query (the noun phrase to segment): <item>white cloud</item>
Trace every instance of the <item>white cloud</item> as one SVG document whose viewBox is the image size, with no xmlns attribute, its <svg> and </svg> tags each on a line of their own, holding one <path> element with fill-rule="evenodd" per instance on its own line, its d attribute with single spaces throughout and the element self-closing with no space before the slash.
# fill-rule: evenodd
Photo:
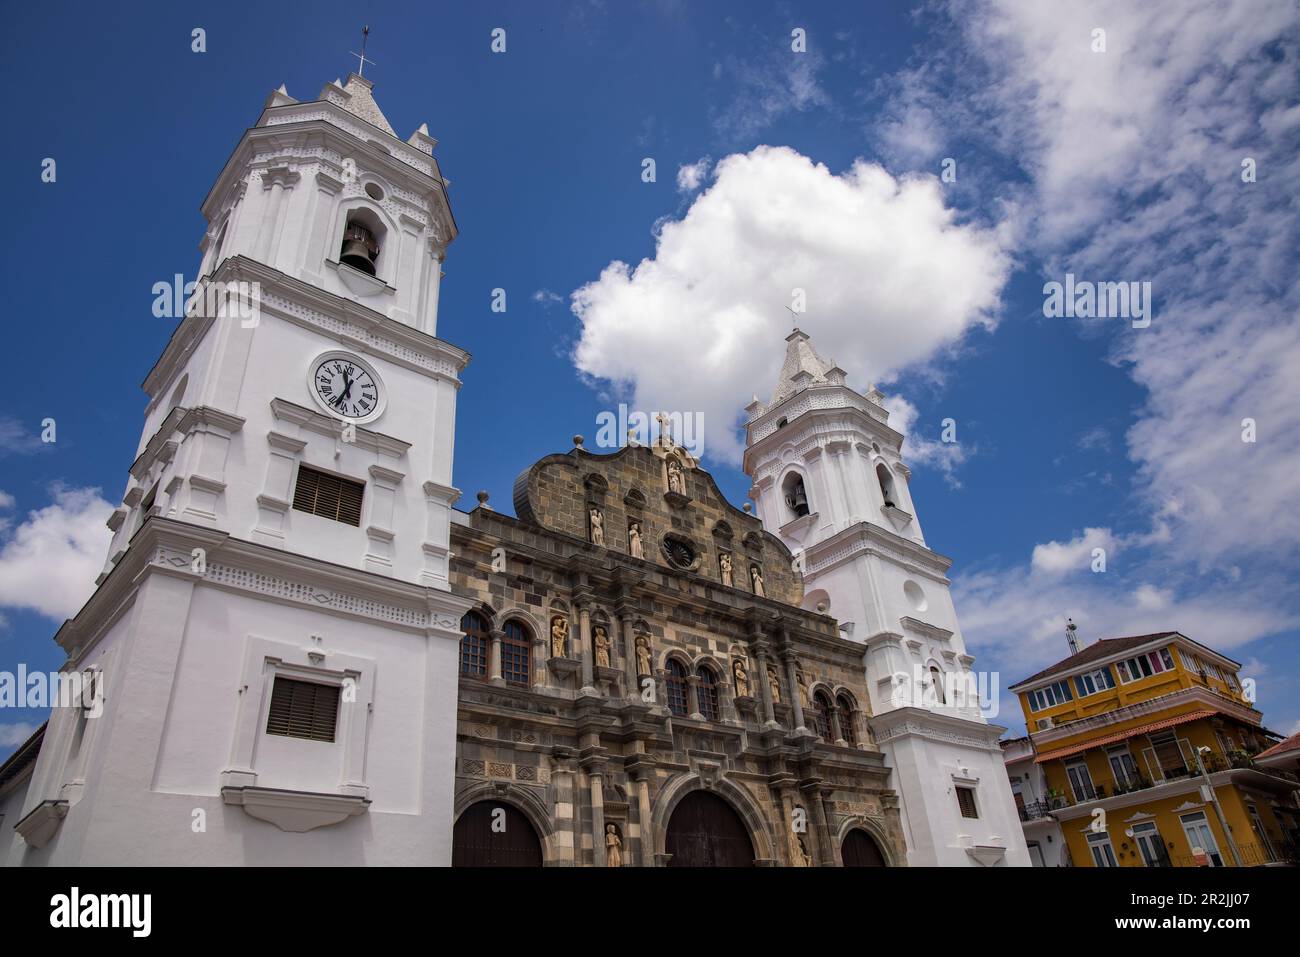
<svg viewBox="0 0 1300 957">
<path fill-rule="evenodd" d="M 9 454 L 26 455 L 46 450 L 51 447 L 42 441 L 38 433 L 29 432 L 22 422 L 12 416 L 0 415 L 0 457 Z"/>
<path fill-rule="evenodd" d="M 1054 541 L 1036 545 L 1031 555 L 1031 567 L 1034 571 L 1054 575 L 1080 571 L 1090 571 L 1093 563 L 1093 550 L 1099 548 L 1104 549 L 1107 564 L 1113 554 L 1119 550 L 1119 543 L 1109 528 L 1085 528 L 1084 534 L 1065 543 Z"/>
<path fill-rule="evenodd" d="M 543 288 L 535 291 L 531 297 L 533 301 L 545 306 L 549 306 L 563 301 L 563 297 L 556 293 L 548 289 Z"/>
<path fill-rule="evenodd" d="M 784 307 L 797 287 L 807 292 L 807 328 L 822 356 L 838 361 L 859 389 L 958 343 L 971 327 L 992 325 L 1010 263 L 997 232 L 957 220 L 934 177 L 895 178 L 880 167 L 860 160 L 840 176 L 789 148 L 764 146 L 720 160 L 710 187 L 698 195 L 682 219 L 665 221 L 658 232 L 655 256 L 633 267 L 617 260 L 573 295 L 573 310 L 583 326 L 573 357 L 580 372 L 632 392 L 636 407 L 702 412 L 709 456 L 736 463 L 741 449 L 734 425 L 753 392 L 772 389 L 783 357 L 789 317 Z"/>
<path fill-rule="evenodd" d="M 778 50 L 770 56 L 753 61 L 728 60 L 725 71 L 715 67 L 715 80 L 725 75 L 734 77 L 738 89 L 726 108 L 714 117 L 714 128 L 722 135 L 744 140 L 752 138 L 781 116 L 791 112 L 804 112 L 817 107 L 828 107 L 832 102 L 816 78 L 822 61 L 817 53 L 796 53 Z"/>
<path fill-rule="evenodd" d="M 94 589 L 94 580 L 101 570 L 111 536 L 104 524 L 113 507 L 100 496 L 98 489 L 55 486 L 52 490 L 53 504 L 29 513 L 24 521 L 6 535 L 0 551 L 0 606 L 33 610 L 58 621 L 74 615 Z"/>
<path fill-rule="evenodd" d="M 942 440 L 942 427 L 930 431 L 940 438 L 931 438 L 927 432 L 918 428 L 919 413 L 916 407 L 901 395 L 894 394 L 886 397 L 884 404 L 890 414 L 890 426 L 904 435 L 903 458 L 911 466 L 925 466 L 937 469 L 944 477 L 950 487 L 960 488 L 961 484 L 956 475 L 957 470 L 975 451 L 959 441 L 946 442 Z"/>
<path fill-rule="evenodd" d="M 1062 575 L 1084 559 L 1088 536 L 1038 547 L 1029 564 L 964 575 L 958 579 L 958 610 L 968 637 L 1032 667 L 1064 656 L 1063 621 L 1070 614 L 1095 637 L 1176 628 L 1225 649 L 1292 627 L 1300 592 L 1284 572 L 1300 554 L 1300 377 L 1300 290 L 1294 250 L 1300 247 L 1300 120 L 1293 105 L 1300 90 L 1300 25 L 1291 0 L 1191 0 L 1176 4 L 1133 4 L 1120 0 L 1063 5 L 1027 0 L 989 0 L 948 6 L 954 47 L 934 50 L 894 81 L 881 140 L 898 155 L 928 164 L 942 144 L 925 134 L 936 126 L 989 151 L 984 168 L 1012 163 L 1025 175 L 983 185 L 985 201 L 1010 196 L 1018 213 L 1003 229 L 1025 245 L 1016 253 L 1044 260 L 1046 278 L 1151 281 L 1157 305 L 1152 325 L 1139 331 L 1119 322 L 1099 331 L 1113 339 L 1112 357 L 1148 395 L 1124 441 L 1137 470 L 1131 487 L 1151 526 L 1123 536 L 1095 528 L 1092 537 L 1125 547 L 1124 568 L 1101 575 Z M 1245 156 L 1259 162 L 1258 182 L 1244 184 L 1239 173 Z M 1094 27 L 1106 29 L 1107 52 L 1089 49 Z M 1242 442 L 1242 419 L 1257 422 L 1258 442 Z M 1099 434 L 1087 433 L 1079 448 L 1105 449 Z M 1099 527 L 1115 520 L 1108 512 L 1096 516 Z"/>
<path fill-rule="evenodd" d="M 25 722 L 17 722 L 8 724 L 0 724 L 0 747 L 15 747 L 23 743 L 36 731 L 37 725 Z"/>
<path fill-rule="evenodd" d="M 711 159 L 706 156 L 693 163 L 680 166 L 676 178 L 678 192 L 691 193 L 700 188 L 708 174 L 711 164 Z"/>
<path fill-rule="evenodd" d="M 0 489 L 0 510 L 6 510 L 14 507 L 16 503 L 14 496 Z"/>
</svg>

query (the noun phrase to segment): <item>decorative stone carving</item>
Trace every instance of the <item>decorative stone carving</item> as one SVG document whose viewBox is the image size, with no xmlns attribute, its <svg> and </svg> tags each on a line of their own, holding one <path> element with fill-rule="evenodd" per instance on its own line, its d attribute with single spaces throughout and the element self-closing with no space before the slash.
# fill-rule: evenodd
<svg viewBox="0 0 1300 957">
<path fill-rule="evenodd" d="M 605 543 L 603 524 L 603 516 L 601 510 L 595 507 L 591 507 L 589 511 L 590 525 L 590 539 L 593 544 L 603 547 Z"/>
<path fill-rule="evenodd" d="M 773 703 L 781 703 L 780 684 L 775 668 L 769 666 L 767 670 L 767 677 Z"/>
<path fill-rule="evenodd" d="M 622 840 L 615 824 L 608 824 L 606 828 L 605 841 L 606 847 L 607 867 L 621 867 L 623 863 L 622 858 Z"/>
<path fill-rule="evenodd" d="M 720 554 L 719 563 L 721 580 L 723 585 L 729 587 L 733 587 L 733 565 L 730 553 L 724 552 Z"/>
<path fill-rule="evenodd" d="M 738 658 L 733 660 L 733 673 L 735 692 L 737 697 L 749 697 L 751 694 L 751 689 L 746 668 L 743 660 Z"/>
<path fill-rule="evenodd" d="M 754 594 L 760 597 L 765 597 L 764 584 L 761 571 L 757 566 L 751 566 L 750 575 Z"/>
<path fill-rule="evenodd" d="M 562 658 L 566 656 L 567 642 L 569 627 L 569 620 L 562 616 L 554 616 L 551 622 L 551 656 L 557 658 Z"/>
<path fill-rule="evenodd" d="M 629 553 L 632 557 L 640 559 L 644 558 L 642 539 L 640 523 L 633 522 L 629 524 L 628 533 L 628 537 Z"/>
<path fill-rule="evenodd" d="M 667 464 L 668 491 L 681 495 L 685 495 L 685 484 L 682 466 L 676 458 L 670 458 Z"/>
<path fill-rule="evenodd" d="M 652 674 L 651 653 L 648 638 L 643 635 L 637 637 L 635 642 L 638 676 L 647 676 Z"/>
<path fill-rule="evenodd" d="M 809 852 L 802 837 L 797 837 L 797 855 L 793 865 L 800 867 L 811 867 L 813 862 Z"/>
<path fill-rule="evenodd" d="M 596 666 L 606 668 L 611 667 L 611 653 L 612 644 L 604 626 L 595 626 L 593 633 L 593 641 L 595 650 Z"/>
<path fill-rule="evenodd" d="M 796 688 L 799 698 L 801 707 L 807 711 L 810 705 L 808 692 L 805 678 L 802 672 L 796 672 Z"/>
</svg>

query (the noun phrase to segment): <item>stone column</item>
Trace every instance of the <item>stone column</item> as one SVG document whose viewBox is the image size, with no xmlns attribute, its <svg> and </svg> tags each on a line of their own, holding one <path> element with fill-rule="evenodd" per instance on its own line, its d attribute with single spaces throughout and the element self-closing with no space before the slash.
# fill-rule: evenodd
<svg viewBox="0 0 1300 957">
<path fill-rule="evenodd" d="M 778 728 L 779 724 L 775 721 L 772 696 L 767 673 L 768 668 L 766 648 L 763 643 L 759 642 L 752 645 L 758 671 L 756 678 L 760 692 L 760 698 L 762 705 L 762 717 L 765 728 Z"/>
<path fill-rule="evenodd" d="M 693 673 L 687 675 L 687 708 L 689 717 L 695 720 L 703 720 L 703 715 L 699 706 L 699 684 L 700 680 L 697 674 Z"/>
<path fill-rule="evenodd" d="M 654 769 L 647 767 L 637 768 L 636 777 L 639 820 L 640 859 L 642 867 L 654 867 L 655 839 L 650 796 L 650 779 Z"/>
<path fill-rule="evenodd" d="M 591 633 L 591 624 L 590 607 L 585 601 L 580 607 L 579 612 L 580 620 L 579 637 L 581 648 L 582 678 L 582 685 L 581 692 L 595 694 L 596 690 L 594 686 L 594 651 Z"/>
<path fill-rule="evenodd" d="M 490 631 L 488 671 L 490 684 L 504 684 L 502 673 L 502 641 L 504 637 L 504 632 L 500 630 Z"/>
<path fill-rule="evenodd" d="M 798 691 L 799 685 L 797 681 L 797 669 L 794 655 L 788 652 L 781 655 L 786 668 L 787 682 L 790 692 L 790 703 L 793 710 L 795 730 L 807 730 L 804 714 Z"/>
<path fill-rule="evenodd" d="M 552 782 L 555 789 L 555 848 L 557 864 L 574 867 L 577 860 L 578 833 L 576 826 L 576 811 L 577 805 L 572 752 L 567 748 L 557 748 L 553 754 Z"/>
<path fill-rule="evenodd" d="M 779 793 L 783 820 L 785 828 L 785 847 L 787 864 L 791 866 L 799 866 L 799 851 L 796 832 L 794 826 L 794 786 L 792 782 L 786 781 L 777 785 Z"/>
<path fill-rule="evenodd" d="M 822 808 L 822 820 L 826 836 L 827 856 L 829 866 L 843 866 L 833 823 L 836 818 L 835 810 L 831 805 L 830 796 L 832 792 L 828 789 L 822 789 L 818 797 L 818 806 Z"/>
<path fill-rule="evenodd" d="M 821 781 L 802 783 L 801 789 L 806 807 L 811 818 L 815 833 L 814 846 L 810 851 L 817 866 L 834 866 L 833 852 L 830 847 L 831 841 L 827 824 L 825 810 L 821 797 Z"/>
<path fill-rule="evenodd" d="M 630 610 L 626 608 L 619 608 L 619 614 L 623 637 L 625 662 L 624 671 L 626 693 L 629 699 L 639 700 L 640 690 L 635 642 L 634 617 Z"/>
<path fill-rule="evenodd" d="M 605 841 L 605 822 L 603 808 L 603 779 L 604 761 L 591 761 L 586 765 L 591 805 L 593 852 L 593 867 L 607 867 L 607 859 Z"/>
<path fill-rule="evenodd" d="M 839 714 L 839 706 L 834 701 L 829 716 L 831 728 L 830 728 L 832 739 L 838 746 L 847 746 L 847 741 L 842 730 Z"/>
</svg>

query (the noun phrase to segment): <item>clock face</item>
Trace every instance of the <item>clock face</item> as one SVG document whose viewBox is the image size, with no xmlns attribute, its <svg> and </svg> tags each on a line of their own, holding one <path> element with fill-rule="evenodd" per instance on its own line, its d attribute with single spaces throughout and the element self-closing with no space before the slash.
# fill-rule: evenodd
<svg viewBox="0 0 1300 957">
<path fill-rule="evenodd" d="M 354 357 L 343 353 L 330 353 L 317 359 L 313 367 L 310 385 L 318 402 L 334 415 L 354 421 L 367 421 L 376 417 L 382 410 L 382 397 L 379 382 L 370 367 Z"/>
</svg>

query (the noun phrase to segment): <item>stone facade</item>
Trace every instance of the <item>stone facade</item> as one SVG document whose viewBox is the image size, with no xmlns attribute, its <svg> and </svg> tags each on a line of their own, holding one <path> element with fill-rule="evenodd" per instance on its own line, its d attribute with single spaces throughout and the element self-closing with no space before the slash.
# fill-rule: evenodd
<svg viewBox="0 0 1300 957">
<path fill-rule="evenodd" d="M 799 607 L 803 587 L 790 552 L 754 518 L 728 505 L 708 474 L 672 445 L 597 455 L 580 448 L 543 458 L 520 476 L 515 488 L 516 520 L 482 505 L 452 524 L 452 590 L 473 601 L 489 633 L 486 665 L 461 664 L 455 801 L 457 816 L 481 800 L 504 802 L 523 812 L 537 833 L 546 865 L 605 865 L 607 825 L 615 825 L 624 866 L 668 864 L 669 821 L 680 801 L 701 789 L 723 799 L 744 823 L 757 864 L 840 864 L 843 839 L 854 828 L 868 833 L 888 864 L 906 860 L 896 795 L 885 787 L 889 772 L 870 736 L 860 646 L 840 636 L 836 621 Z M 509 629 L 517 642 L 521 625 L 529 643 L 528 684 L 503 678 L 502 649 Z M 628 528 L 639 525 L 643 558 L 633 557 Z M 720 558 L 732 555 L 733 586 L 724 586 Z M 747 571 L 759 568 L 764 596 L 757 595 Z M 598 509 L 601 534 L 593 534 L 592 508 Z"/>
</svg>

